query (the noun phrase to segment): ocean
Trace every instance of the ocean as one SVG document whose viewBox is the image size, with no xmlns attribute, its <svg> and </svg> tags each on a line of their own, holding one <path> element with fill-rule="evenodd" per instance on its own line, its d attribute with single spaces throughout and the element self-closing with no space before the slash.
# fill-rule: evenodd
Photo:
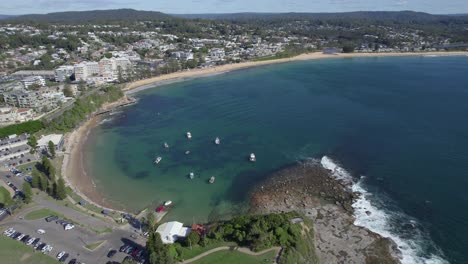
<svg viewBox="0 0 468 264">
<path fill-rule="evenodd" d="M 171 200 L 175 206 L 165 219 L 182 221 L 187 224 L 223 219 L 248 211 L 248 193 L 273 172 L 303 159 L 327 157 L 327 166 L 338 166 L 337 176 L 353 179 L 353 190 L 364 193 L 354 205 L 357 224 L 395 240 L 401 249 L 404 263 L 468 263 L 468 194 L 465 190 L 468 182 L 468 56 L 446 56 L 442 57 L 411 57 L 341 58 L 304 61 L 245 69 L 224 74 L 165 85 L 136 93 L 139 103 L 107 118 L 91 134 L 86 146 L 86 164 L 100 193 L 116 207 L 136 212 L 148 207 L 152 210 L 164 201 Z M 251 152 L 256 153 L 257 163 L 248 162 Z M 157 155 L 163 158 L 159 164 L 152 164 Z M 211 175 L 217 179 L 214 184 L 207 183 Z M 221 139 L 221 145 L 213 144 L 216 137 Z M 192 140 L 185 138 L 188 131 L 192 133 Z M 189 178 L 190 171 L 196 175 L 194 179 Z M 171 147 L 164 148 L 164 141 Z"/>
</svg>

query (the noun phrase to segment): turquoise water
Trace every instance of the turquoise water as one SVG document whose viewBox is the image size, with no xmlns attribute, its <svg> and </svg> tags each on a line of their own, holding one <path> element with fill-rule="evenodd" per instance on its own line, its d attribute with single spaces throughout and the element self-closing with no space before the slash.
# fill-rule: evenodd
<svg viewBox="0 0 468 264">
<path fill-rule="evenodd" d="M 175 205 L 168 218 L 181 220 L 187 223 L 208 221 L 227 217 L 245 211 L 247 195 L 253 186 L 274 171 L 304 158 L 328 155 L 358 179 L 365 176 L 358 184 L 368 192 L 367 199 L 376 209 L 386 213 L 384 223 L 374 219 L 358 219 L 374 228 L 389 231 L 391 235 L 408 243 L 402 246 L 403 254 L 412 255 L 411 261 L 422 263 L 444 259 L 454 263 L 466 263 L 468 243 L 468 195 L 465 190 L 468 179 L 468 57 L 418 57 L 333 59 L 299 62 L 255 68 L 158 87 L 138 93 L 139 103 L 114 116 L 94 130 L 87 147 L 88 164 L 100 191 L 115 205 L 136 211 L 171 199 Z M 257 163 L 248 163 L 248 156 L 253 151 L 257 156 Z M 152 163 L 157 155 L 163 158 L 159 166 Z M 221 137 L 221 145 L 217 146 L 212 142 L 216 136 Z M 214 185 L 207 184 L 211 175 L 217 177 Z M 184 136 L 189 130 L 194 138 L 190 141 Z M 197 177 L 190 181 L 188 174 L 193 171 Z M 163 147 L 164 141 L 170 145 L 169 150 Z M 183 154 L 187 150 L 192 152 L 188 155 Z"/>
</svg>

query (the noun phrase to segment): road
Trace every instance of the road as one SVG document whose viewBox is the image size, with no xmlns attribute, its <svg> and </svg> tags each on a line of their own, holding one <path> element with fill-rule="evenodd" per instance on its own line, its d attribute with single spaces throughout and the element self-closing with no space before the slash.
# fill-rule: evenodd
<svg viewBox="0 0 468 264">
<path fill-rule="evenodd" d="M 239 247 L 235 247 L 223 246 L 221 247 L 215 248 L 205 252 L 193 258 L 184 261 L 179 263 L 180 264 L 187 264 L 201 259 L 207 256 L 208 255 L 221 251 L 227 250 L 234 251 L 238 251 L 245 254 L 253 256 L 257 256 L 262 255 L 270 251 L 276 251 L 277 253 L 274 261 L 272 260 L 273 263 L 277 263 L 278 256 L 281 251 L 281 247 L 274 247 L 258 252 L 254 252 L 247 248 Z"/>
</svg>

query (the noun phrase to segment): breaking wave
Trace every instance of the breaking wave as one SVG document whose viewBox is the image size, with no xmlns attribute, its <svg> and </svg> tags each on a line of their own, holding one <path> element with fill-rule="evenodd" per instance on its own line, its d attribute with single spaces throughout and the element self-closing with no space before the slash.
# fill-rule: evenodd
<svg viewBox="0 0 468 264">
<path fill-rule="evenodd" d="M 367 190 L 364 185 L 365 178 L 363 175 L 358 182 L 354 181 L 352 175 L 328 157 L 324 155 L 320 162 L 321 165 L 332 172 L 332 176 L 339 180 L 349 183 L 352 191 L 360 193 L 359 197 L 353 204 L 355 220 L 355 225 L 364 227 L 386 238 L 392 239 L 397 245 L 400 252 L 399 258 L 403 264 L 443 264 L 450 263 L 442 258 L 442 253 L 434 244 L 427 234 L 425 234 L 419 226 L 417 220 L 405 214 L 395 206 L 391 200 L 383 196 L 382 197 L 374 195 Z M 436 254 L 432 253 L 427 252 L 436 252 Z"/>
</svg>

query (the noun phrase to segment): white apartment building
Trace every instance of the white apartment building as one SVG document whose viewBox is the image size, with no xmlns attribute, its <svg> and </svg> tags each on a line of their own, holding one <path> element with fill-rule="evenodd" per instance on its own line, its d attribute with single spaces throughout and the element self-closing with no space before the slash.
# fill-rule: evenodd
<svg viewBox="0 0 468 264">
<path fill-rule="evenodd" d="M 82 62 L 82 63 L 75 65 L 74 69 L 75 73 L 75 79 L 78 80 L 82 80 L 86 81 L 89 77 L 98 76 L 100 71 L 99 70 L 99 64 L 96 62 Z"/>
<path fill-rule="evenodd" d="M 31 76 L 27 77 L 20 81 L 24 86 L 26 89 L 35 84 L 42 87 L 43 86 L 45 86 L 45 80 L 43 77 L 39 76 Z"/>
<path fill-rule="evenodd" d="M 72 66 L 61 66 L 56 69 L 55 70 L 55 80 L 58 82 L 63 82 L 67 79 L 74 74 L 74 67 Z"/>
</svg>

